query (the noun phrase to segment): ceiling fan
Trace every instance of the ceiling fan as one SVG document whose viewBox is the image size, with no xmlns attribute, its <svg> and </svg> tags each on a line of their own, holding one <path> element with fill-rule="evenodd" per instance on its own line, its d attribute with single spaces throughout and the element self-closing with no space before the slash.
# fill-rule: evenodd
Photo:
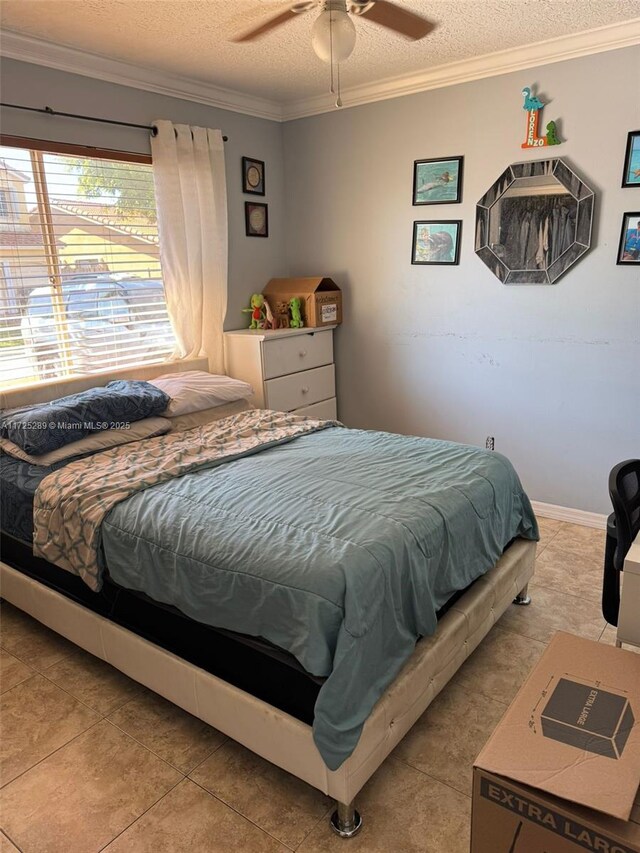
<svg viewBox="0 0 640 853">
<path fill-rule="evenodd" d="M 356 30 L 352 18 L 361 18 L 391 30 L 413 41 L 420 40 L 435 28 L 435 24 L 422 17 L 399 6 L 389 0 L 307 0 L 303 2 L 295 2 L 251 29 L 235 36 L 232 40 L 237 43 L 251 42 L 299 15 L 316 9 L 320 9 L 320 14 L 314 23 L 312 33 L 312 46 L 319 58 L 328 63 L 342 62 L 350 56 L 355 46 Z"/>
</svg>

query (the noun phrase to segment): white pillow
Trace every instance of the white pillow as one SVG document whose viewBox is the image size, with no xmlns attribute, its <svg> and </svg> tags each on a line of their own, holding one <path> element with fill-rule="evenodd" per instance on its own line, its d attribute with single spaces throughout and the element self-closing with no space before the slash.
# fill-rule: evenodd
<svg viewBox="0 0 640 853">
<path fill-rule="evenodd" d="M 169 395 L 171 399 L 169 406 L 160 414 L 165 417 L 173 417 L 212 408 L 242 399 L 248 399 L 253 393 L 252 387 L 247 383 L 227 376 L 210 374 L 203 371 L 188 371 L 181 373 L 168 374 L 148 381 Z"/>
<path fill-rule="evenodd" d="M 203 410 L 175 417 L 169 419 L 171 424 L 172 431 L 190 429 L 205 424 L 226 418 L 254 408 L 247 400 L 239 400 L 234 402 Z"/>
<path fill-rule="evenodd" d="M 150 417 L 131 423 L 128 429 L 111 429 L 98 431 L 79 440 L 47 453 L 35 456 L 27 453 L 16 444 L 8 439 L 0 438 L 0 448 L 11 456 L 38 466 L 48 466 L 60 461 L 84 454 L 108 449 L 131 442 L 164 434 L 171 430 L 171 423 L 168 419 L 161 417 Z"/>
</svg>

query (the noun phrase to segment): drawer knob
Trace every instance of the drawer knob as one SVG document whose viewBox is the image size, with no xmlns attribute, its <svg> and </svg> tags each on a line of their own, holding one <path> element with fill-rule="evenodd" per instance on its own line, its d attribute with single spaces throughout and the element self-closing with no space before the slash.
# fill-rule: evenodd
<svg viewBox="0 0 640 853">
<path fill-rule="evenodd" d="M 303 386 L 301 389 L 302 393 L 305 394 L 309 392 L 309 387 L 307 386 Z"/>
<path fill-rule="evenodd" d="M 301 358 L 305 357 L 307 355 L 307 351 L 305 350 L 301 350 L 299 354 Z"/>
</svg>

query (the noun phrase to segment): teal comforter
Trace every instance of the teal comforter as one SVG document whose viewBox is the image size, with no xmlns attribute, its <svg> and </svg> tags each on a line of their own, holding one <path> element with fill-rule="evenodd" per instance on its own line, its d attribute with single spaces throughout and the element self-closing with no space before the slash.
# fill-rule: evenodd
<svg viewBox="0 0 640 853">
<path fill-rule="evenodd" d="M 538 538 L 536 521 L 528 499 L 510 462 L 499 454 L 442 441 L 333 427 L 146 489 L 118 504 L 102 523 L 102 539 L 106 564 L 115 582 L 172 605 L 199 622 L 264 638 L 293 654 L 309 673 L 326 678 L 317 698 L 313 731 L 316 745 L 329 768 L 337 769 L 356 747 L 366 717 L 412 653 L 418 637 L 435 632 L 437 611 L 449 598 L 491 568 L 513 537 Z"/>
</svg>

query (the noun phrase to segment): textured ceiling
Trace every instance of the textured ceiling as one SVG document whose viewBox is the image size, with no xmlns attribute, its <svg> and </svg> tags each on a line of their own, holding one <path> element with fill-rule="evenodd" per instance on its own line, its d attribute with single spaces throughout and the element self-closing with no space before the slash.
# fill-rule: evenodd
<svg viewBox="0 0 640 853">
<path fill-rule="evenodd" d="M 279 101 L 294 100 L 322 93 L 327 89 L 328 68 L 314 55 L 309 39 L 315 11 L 297 17 L 253 44 L 231 44 L 228 37 L 286 5 L 265 0 L 2 0 L 2 28 L 148 68 L 156 69 Z M 440 65 L 635 18 L 639 8 L 638 0 L 443 0 L 402 0 L 398 3 L 434 21 L 438 28 L 422 42 L 410 43 L 362 19 L 356 19 L 357 45 L 351 57 L 341 68 L 343 88 L 431 68 Z"/>
</svg>

